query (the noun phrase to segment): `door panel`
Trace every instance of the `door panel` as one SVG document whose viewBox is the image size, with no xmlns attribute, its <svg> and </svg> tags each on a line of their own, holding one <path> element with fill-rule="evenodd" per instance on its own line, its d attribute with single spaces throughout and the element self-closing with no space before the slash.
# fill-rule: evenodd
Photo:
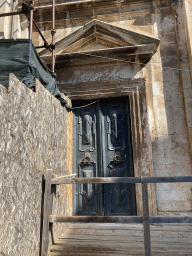
<svg viewBox="0 0 192 256">
<path fill-rule="evenodd" d="M 96 136 L 95 131 L 96 133 L 96 129 L 95 125 L 96 125 L 94 109 L 92 110 L 85 110 L 85 112 L 80 114 L 79 119 L 79 139 L 78 137 L 79 143 L 79 150 L 80 152 L 91 151 L 95 151 L 96 141 Z"/>
<path fill-rule="evenodd" d="M 131 143 L 131 135 L 129 122 L 129 118 L 128 114 L 129 112 L 127 99 L 123 98 L 119 99 L 113 99 L 103 100 L 100 102 L 101 114 L 102 112 L 101 119 L 103 119 L 103 124 L 102 141 L 108 140 L 108 145 L 102 145 L 103 158 L 105 159 L 105 163 L 103 164 L 104 176 L 109 177 L 129 177 L 133 176 L 132 154 Z M 109 216 L 122 215 L 131 215 L 135 214 L 135 205 L 134 184 L 104 184 L 104 205 L 105 215 Z"/>
<path fill-rule="evenodd" d="M 133 176 L 132 154 L 131 143 L 131 137 L 128 100 L 125 98 L 113 98 L 99 101 L 86 107 L 77 108 L 74 111 L 74 171 L 80 177 L 126 177 Z M 102 185 L 96 184 L 82 185 L 74 185 L 74 215 L 104 215 L 108 216 L 123 215 L 132 215 L 136 214 L 135 197 L 135 190 L 133 184 L 106 184 Z M 86 102 L 85 102 L 78 103 L 85 106 Z"/>
<path fill-rule="evenodd" d="M 97 122 L 96 116 L 98 111 L 98 104 L 96 104 L 83 108 L 77 108 L 74 112 L 74 125 L 73 129 L 74 137 L 74 158 L 73 156 L 74 173 L 78 173 L 78 177 L 97 177 L 101 175 L 98 172 L 98 157 L 97 134 L 96 130 Z M 97 184 L 79 184 L 74 186 L 73 192 L 74 196 L 74 201 L 73 206 L 75 215 L 99 215 L 102 213 L 100 208 L 102 204 L 100 195 L 101 191 L 101 185 Z"/>
</svg>

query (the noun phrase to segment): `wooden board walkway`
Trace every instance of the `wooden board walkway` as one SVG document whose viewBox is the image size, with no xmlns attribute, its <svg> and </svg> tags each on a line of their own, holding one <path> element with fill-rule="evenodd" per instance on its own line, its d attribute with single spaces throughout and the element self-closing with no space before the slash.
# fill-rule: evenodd
<svg viewBox="0 0 192 256">
<path fill-rule="evenodd" d="M 125 255 L 134 256 L 144 256 L 143 233 L 143 226 L 140 224 L 116 224 L 74 223 L 68 228 L 63 237 L 59 238 L 51 248 L 50 256 L 79 256 L 127 256 Z M 159 225 L 157 226 L 151 225 L 151 237 L 152 255 L 159 256 L 161 255 L 166 256 L 192 256 L 192 224 L 184 225 L 170 225 Z"/>
</svg>

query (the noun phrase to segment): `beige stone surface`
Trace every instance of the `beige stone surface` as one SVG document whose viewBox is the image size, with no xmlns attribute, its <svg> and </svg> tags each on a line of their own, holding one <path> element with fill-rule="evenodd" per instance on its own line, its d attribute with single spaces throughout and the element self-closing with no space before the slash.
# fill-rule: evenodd
<svg viewBox="0 0 192 256">
<path fill-rule="evenodd" d="M 71 113 L 61 106 L 59 101 L 52 96 L 37 80 L 36 85 L 36 93 L 29 89 L 23 84 L 17 80 L 15 76 L 11 74 L 9 84 L 9 92 L 0 84 L 0 184 L 0 231 L 0 255 L 12 256 L 15 255 L 21 256 L 28 255 L 35 256 L 39 254 L 42 206 L 42 175 L 46 169 L 52 169 L 53 175 L 65 175 L 71 173 L 71 162 L 69 163 L 71 148 L 71 133 L 68 127 L 71 127 Z M 53 213 L 60 215 L 72 215 L 72 192 L 65 185 L 57 187 L 56 196 L 56 201 Z M 55 225 L 53 228 L 53 236 L 55 240 L 65 229 L 67 225 Z"/>
</svg>

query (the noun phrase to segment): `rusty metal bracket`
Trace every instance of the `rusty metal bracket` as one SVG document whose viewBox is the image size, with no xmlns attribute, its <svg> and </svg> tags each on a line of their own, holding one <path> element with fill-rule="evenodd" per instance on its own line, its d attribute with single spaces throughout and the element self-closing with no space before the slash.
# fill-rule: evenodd
<svg viewBox="0 0 192 256">
<path fill-rule="evenodd" d="M 89 153 L 85 153 L 83 161 L 84 164 L 89 164 L 91 160 L 91 157 Z"/>
<path fill-rule="evenodd" d="M 55 48 L 55 44 L 51 43 L 48 47 L 52 50 L 56 49 Z"/>
<path fill-rule="evenodd" d="M 30 11 L 33 11 L 34 13 L 38 12 L 38 10 L 34 5 L 33 1 L 30 1 L 22 3 L 22 11 L 27 17 L 27 13 L 29 18 L 30 15 Z"/>
<path fill-rule="evenodd" d="M 56 30 L 55 29 L 51 29 L 51 33 L 52 35 L 56 34 Z"/>
<path fill-rule="evenodd" d="M 121 156 L 120 152 L 116 152 L 114 157 L 114 161 L 117 162 L 121 162 Z"/>
</svg>

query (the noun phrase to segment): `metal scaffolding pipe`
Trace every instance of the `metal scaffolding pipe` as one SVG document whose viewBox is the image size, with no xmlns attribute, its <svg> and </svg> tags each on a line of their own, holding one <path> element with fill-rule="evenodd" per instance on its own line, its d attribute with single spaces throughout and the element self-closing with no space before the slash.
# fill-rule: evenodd
<svg viewBox="0 0 192 256">
<path fill-rule="evenodd" d="M 33 18 L 33 23 L 34 25 L 41 37 L 44 42 L 44 47 L 48 47 L 48 43 L 40 30 L 37 24 Z M 37 47 L 36 46 L 36 48 L 37 48 Z"/>
<path fill-rule="evenodd" d="M 17 12 L 11 12 L 0 14 L 0 17 L 13 16 L 27 13 L 23 11 L 19 11 Z"/>
<path fill-rule="evenodd" d="M 52 28 L 51 32 L 52 36 L 52 70 L 54 73 L 55 61 L 55 32 L 56 34 L 55 27 L 55 0 L 53 0 L 52 5 Z"/>
<path fill-rule="evenodd" d="M 33 5 L 33 1 L 31 1 L 30 6 L 30 12 L 29 27 L 29 39 L 32 39 L 32 33 L 33 19 L 33 10 L 34 12 Z"/>
<path fill-rule="evenodd" d="M 14 32 L 14 18 L 12 14 L 11 21 L 11 33 L 10 38 L 13 38 Z M 12 12 L 15 12 L 15 1 L 17 0 L 13 0 Z"/>
</svg>

